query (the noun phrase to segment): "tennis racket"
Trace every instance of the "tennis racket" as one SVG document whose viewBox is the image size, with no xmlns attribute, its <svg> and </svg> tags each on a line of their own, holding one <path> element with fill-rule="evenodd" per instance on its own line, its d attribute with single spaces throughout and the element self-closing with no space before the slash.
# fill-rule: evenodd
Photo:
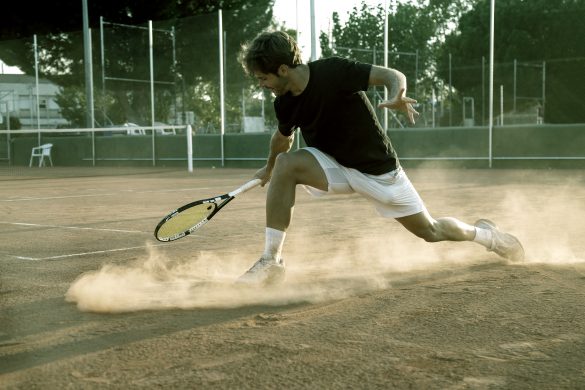
<svg viewBox="0 0 585 390">
<path fill-rule="evenodd" d="M 161 220 L 156 227 L 154 232 L 155 238 L 159 241 L 165 242 L 177 240 L 190 234 L 204 225 L 227 204 L 238 195 L 247 191 L 257 186 L 261 183 L 261 179 L 253 179 L 232 192 L 211 198 L 199 200 L 185 205 L 173 211 Z"/>
</svg>

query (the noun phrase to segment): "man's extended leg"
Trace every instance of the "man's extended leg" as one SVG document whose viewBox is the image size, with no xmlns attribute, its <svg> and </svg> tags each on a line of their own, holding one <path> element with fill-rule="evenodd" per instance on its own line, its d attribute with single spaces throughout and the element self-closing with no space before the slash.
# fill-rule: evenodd
<svg viewBox="0 0 585 390">
<path fill-rule="evenodd" d="M 429 242 L 450 241 L 472 241 L 475 237 L 475 228 L 454 218 L 443 218 L 435 219 L 425 210 L 417 214 L 395 219 L 399 222 L 408 230 L 417 236 Z"/>
<path fill-rule="evenodd" d="M 473 226 L 450 217 L 435 219 L 426 211 L 397 219 L 405 228 L 417 236 L 429 242 L 448 241 L 474 241 L 503 257 L 515 261 L 521 261 L 524 257 L 524 251 L 518 239 L 512 235 L 498 230 L 495 224 L 488 220 L 482 219 L 477 221 Z"/>
<path fill-rule="evenodd" d="M 308 185 L 323 191 L 328 191 L 328 182 L 325 173 L 316 159 L 311 153 L 304 150 L 299 150 L 294 152 L 283 153 L 278 156 L 272 174 L 268 190 L 266 208 L 266 243 L 263 255 L 247 272 L 238 279 L 239 283 L 262 284 L 278 282 L 284 278 L 284 262 L 280 256 L 286 233 L 291 220 L 295 201 L 296 185 L 301 184 Z"/>
</svg>

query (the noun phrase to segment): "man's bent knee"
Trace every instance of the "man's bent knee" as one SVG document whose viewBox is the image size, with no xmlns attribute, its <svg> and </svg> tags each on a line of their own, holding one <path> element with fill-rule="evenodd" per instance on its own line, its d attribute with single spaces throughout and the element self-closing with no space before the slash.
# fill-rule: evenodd
<svg viewBox="0 0 585 390">
<path fill-rule="evenodd" d="M 273 175 L 280 176 L 286 176 L 294 180 L 296 184 L 306 184 L 321 189 L 327 189 L 327 179 L 325 173 L 316 159 L 308 151 L 299 150 L 299 151 L 283 153 L 279 154 L 276 159 Z"/>
<path fill-rule="evenodd" d="M 306 170 L 305 165 L 307 164 L 303 162 L 303 156 L 298 156 L 291 152 L 281 153 L 276 157 L 274 171 L 277 174 L 281 174 L 292 175 L 296 177 Z"/>
</svg>

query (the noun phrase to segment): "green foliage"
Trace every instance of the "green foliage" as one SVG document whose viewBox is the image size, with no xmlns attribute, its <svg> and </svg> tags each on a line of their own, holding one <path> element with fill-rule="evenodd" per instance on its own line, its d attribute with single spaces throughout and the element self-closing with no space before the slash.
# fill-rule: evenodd
<svg viewBox="0 0 585 390">
<path fill-rule="evenodd" d="M 240 105 L 241 89 L 250 84 L 237 61 L 237 54 L 243 42 L 251 39 L 271 24 L 273 0 L 169 0 L 153 2 L 137 2 L 133 0 L 102 0 L 88 2 L 90 23 L 92 31 L 95 101 L 105 94 L 116 104 L 96 104 L 96 119 L 103 123 L 127 120 L 148 124 L 150 120 L 150 64 L 148 54 L 148 35 L 145 29 L 147 20 L 153 20 L 155 96 L 156 119 L 163 122 L 175 111 L 198 111 L 202 114 L 217 114 L 219 109 L 211 109 L 195 95 L 202 89 L 215 100 L 219 95 L 218 10 L 223 9 L 223 26 L 226 38 L 225 55 L 226 94 L 228 117 L 237 118 Z M 26 74 L 34 74 L 33 34 L 37 34 L 40 75 L 66 88 L 60 98 L 60 104 L 72 105 L 63 109 L 63 113 L 72 124 L 83 125 L 79 120 L 85 107 L 85 98 L 80 96 L 84 83 L 83 38 L 81 30 L 81 1 L 64 0 L 57 3 L 14 3 L 10 17 L 0 24 L 0 58 L 8 64 L 20 67 Z M 101 63 L 99 24 L 100 16 L 107 22 L 104 29 L 105 55 L 103 68 Z M 141 30 L 118 26 L 111 23 L 138 26 Z M 102 75 L 119 80 L 106 79 L 102 82 Z M 175 42 L 169 32 L 174 29 Z M 183 100 L 183 105 L 174 102 Z"/>
<path fill-rule="evenodd" d="M 497 0 L 495 10 L 495 59 L 495 87 L 504 86 L 506 111 L 512 110 L 513 92 L 514 60 L 526 65 L 518 67 L 517 82 L 517 95 L 541 96 L 542 71 L 531 69 L 529 65 L 541 65 L 546 62 L 546 98 L 545 121 L 551 123 L 566 123 L 585 122 L 585 111 L 581 109 L 584 103 L 581 92 L 585 87 L 585 73 L 582 68 L 585 61 L 585 47 L 581 37 L 585 36 L 585 2 L 578 0 L 558 0 L 553 2 L 545 0 Z M 444 80 L 448 80 L 448 55 L 452 55 L 452 81 L 459 95 L 476 96 L 476 101 L 481 101 L 482 90 L 487 89 L 487 84 L 482 85 L 482 58 L 489 60 L 490 1 L 482 0 L 460 18 L 457 29 L 448 35 L 438 57 L 438 74 Z M 483 77 L 487 81 L 487 70 Z"/>
<path fill-rule="evenodd" d="M 86 107 L 87 108 L 85 90 L 78 86 L 69 86 L 62 89 L 56 96 L 55 100 L 61 109 L 61 114 L 72 126 L 77 128 L 84 127 L 85 123 Z"/>
<path fill-rule="evenodd" d="M 0 130 L 7 130 L 9 126 L 11 130 L 17 130 L 21 129 L 21 123 L 19 119 L 17 117 L 11 116 L 8 117 L 4 115 L 2 123 L 0 123 Z"/>
<path fill-rule="evenodd" d="M 388 57 L 388 65 L 403 72 L 407 77 L 409 95 L 415 97 L 420 103 L 430 100 L 432 89 L 438 88 L 439 83 L 434 73 L 436 53 L 443 37 L 449 26 L 468 6 L 469 0 L 434 0 L 426 1 L 420 0 L 406 3 L 399 3 L 396 7 L 389 10 L 388 19 L 389 52 Z M 338 14 L 333 14 L 333 26 L 331 38 L 322 32 L 320 38 L 323 57 L 337 55 L 368 63 L 384 65 L 384 10 L 382 6 L 370 7 L 363 2 L 360 7 L 354 7 L 346 23 L 342 25 Z"/>
</svg>

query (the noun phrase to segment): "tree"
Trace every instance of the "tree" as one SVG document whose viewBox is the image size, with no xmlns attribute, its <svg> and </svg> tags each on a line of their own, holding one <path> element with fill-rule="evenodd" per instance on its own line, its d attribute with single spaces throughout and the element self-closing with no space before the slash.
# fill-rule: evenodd
<svg viewBox="0 0 585 390">
<path fill-rule="evenodd" d="M 582 69 L 585 58 L 585 46 L 579 37 L 585 36 L 585 25 L 581 22 L 585 16 L 585 2 L 577 0 L 560 0 L 553 2 L 545 0 L 498 0 L 495 10 L 495 86 L 504 85 L 506 110 L 512 111 L 514 72 L 514 59 L 523 64 L 540 65 L 546 61 L 546 72 L 545 121 L 551 123 L 564 123 L 585 122 L 585 112 L 582 108 L 584 102 L 581 91 L 585 89 L 585 74 Z M 448 80 L 448 58 L 450 53 L 453 61 L 452 72 L 453 84 L 459 95 L 476 96 L 476 102 L 482 100 L 482 90 L 487 89 L 487 84 L 482 85 L 482 57 L 487 60 L 489 56 L 490 1 L 482 0 L 461 17 L 456 30 L 448 35 L 438 56 L 439 74 L 444 80 Z M 542 69 L 526 67 L 518 68 L 517 87 L 518 95 L 541 96 Z M 523 105 L 518 101 L 518 110 Z M 487 81 L 487 72 L 483 77 Z M 535 104 L 536 99 L 530 103 Z"/>
<path fill-rule="evenodd" d="M 400 70 L 407 75 L 409 94 L 422 103 L 431 97 L 431 90 L 437 88 L 438 81 L 434 73 L 436 50 L 450 23 L 460 15 L 469 5 L 470 0 L 438 0 L 424 1 L 420 0 L 415 2 L 401 3 L 389 10 L 388 20 L 389 32 L 389 66 Z M 384 50 L 384 10 L 381 6 L 370 7 L 363 1 L 360 8 L 354 7 L 345 25 L 341 25 L 338 13 L 333 14 L 332 39 L 322 32 L 320 38 L 323 56 L 340 55 L 364 62 L 373 63 L 380 65 L 384 64 L 383 58 Z"/>
<path fill-rule="evenodd" d="M 184 102 L 193 101 L 188 92 L 208 90 L 210 99 L 215 99 L 219 82 L 218 23 L 217 10 L 223 9 L 223 23 L 227 38 L 226 53 L 226 73 L 229 77 L 228 91 L 229 107 L 239 107 L 233 102 L 241 96 L 237 85 L 247 83 L 236 58 L 241 44 L 268 26 L 272 19 L 271 0 L 171 0 L 152 2 L 138 2 L 133 0 L 88 1 L 90 22 L 93 34 L 94 74 L 96 93 L 101 93 L 101 73 L 117 79 L 145 80 L 149 78 L 148 37 L 144 30 L 128 29 L 119 24 L 145 27 L 148 20 L 153 20 L 155 30 L 175 30 L 174 51 L 173 41 L 167 33 L 155 32 L 155 54 L 154 79 L 169 84 L 157 84 L 156 92 L 157 108 L 157 117 L 166 119 L 173 105 L 168 99 L 174 95 L 183 97 Z M 81 5 L 79 0 L 64 0 L 56 3 L 39 2 L 11 2 L 10 16 L 0 26 L 0 58 L 8 64 L 18 66 L 26 73 L 34 74 L 34 57 L 32 47 L 32 34 L 38 34 L 40 75 L 64 87 L 62 102 L 76 102 L 69 113 L 71 121 L 75 122 L 80 110 L 85 110 L 85 101 L 76 100 L 76 91 L 84 82 Z M 111 96 L 116 102 L 107 113 L 113 122 L 129 119 L 146 122 L 150 115 L 150 91 L 147 82 L 107 81 L 104 101 Z M 109 23 L 105 29 L 107 53 L 102 70 L 99 58 L 100 49 L 99 22 L 100 15 Z M 197 111 L 199 107 L 183 107 L 187 110 Z M 196 87 L 201 83 L 208 87 Z"/>
<path fill-rule="evenodd" d="M 17 117 L 11 116 L 5 116 L 1 119 L 3 119 L 1 124 L 0 122 L 0 130 L 6 130 L 10 127 L 10 130 L 17 130 L 21 129 L 21 125 L 20 121 Z"/>
</svg>

